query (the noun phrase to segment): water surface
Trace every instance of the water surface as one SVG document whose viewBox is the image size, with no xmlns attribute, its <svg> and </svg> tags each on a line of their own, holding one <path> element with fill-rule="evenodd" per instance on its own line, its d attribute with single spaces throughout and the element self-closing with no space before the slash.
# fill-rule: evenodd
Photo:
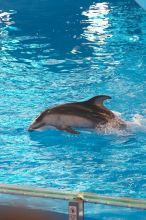
<svg viewBox="0 0 146 220">
<path fill-rule="evenodd" d="M 146 165 L 145 161 L 146 147 L 145 141 L 146 127 L 145 113 L 146 109 L 145 100 L 146 92 L 145 88 L 146 70 L 146 14 L 133 0 L 116 1 L 112 0 L 106 1 L 51 1 L 40 0 L 30 1 L 2 1 L 0 7 L 0 103 L 0 181 L 4 183 L 37 186 L 67 190 L 94 192 L 107 195 L 146 198 Z M 129 121 L 135 120 L 138 126 L 133 125 L 132 132 L 125 134 L 99 134 L 95 132 L 82 131 L 79 136 L 56 130 L 41 132 L 28 133 L 27 128 L 34 118 L 47 107 L 62 103 L 85 100 L 100 93 L 112 96 L 112 100 L 105 104 L 111 109 L 121 113 L 122 118 Z"/>
</svg>

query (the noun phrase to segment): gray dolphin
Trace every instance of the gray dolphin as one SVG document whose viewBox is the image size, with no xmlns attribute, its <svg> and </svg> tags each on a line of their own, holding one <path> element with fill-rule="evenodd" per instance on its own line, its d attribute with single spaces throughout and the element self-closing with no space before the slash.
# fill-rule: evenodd
<svg viewBox="0 0 146 220">
<path fill-rule="evenodd" d="M 92 129 L 97 128 L 97 129 L 107 125 L 108 123 L 112 122 L 116 128 L 122 129 L 126 126 L 124 121 L 123 121 L 119 118 L 111 111 L 106 108 L 103 104 L 104 100 L 111 99 L 111 97 L 109 96 L 104 95 L 100 95 L 92 98 L 86 101 L 80 102 L 70 103 L 64 104 L 51 108 L 49 108 L 42 112 L 32 123 L 28 129 L 30 131 L 37 130 L 52 126 L 55 127 L 60 130 L 64 130 L 71 133 L 75 134 L 79 134 L 81 133 L 77 131 L 72 128 L 73 127 L 77 128 L 81 128 Z"/>
</svg>

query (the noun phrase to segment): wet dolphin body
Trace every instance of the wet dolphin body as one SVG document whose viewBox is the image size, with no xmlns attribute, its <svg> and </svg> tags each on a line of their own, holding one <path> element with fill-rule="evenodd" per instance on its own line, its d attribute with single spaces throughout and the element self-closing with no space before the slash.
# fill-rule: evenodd
<svg viewBox="0 0 146 220">
<path fill-rule="evenodd" d="M 111 97 L 110 96 L 100 95 L 101 96 L 96 96 L 86 101 L 81 102 L 69 103 L 61 105 L 48 109 L 44 111 L 33 121 L 28 130 L 30 131 L 43 129 L 44 128 L 52 126 L 55 127 L 60 130 L 64 130 L 74 134 L 79 134 L 79 132 L 73 129 L 73 127 L 78 128 L 85 128 L 92 129 L 97 128 L 97 129 L 111 122 L 116 122 L 114 127 L 121 128 L 125 127 L 125 123 L 120 119 L 111 111 L 106 108 L 103 104 L 104 100 L 111 99 Z"/>
</svg>

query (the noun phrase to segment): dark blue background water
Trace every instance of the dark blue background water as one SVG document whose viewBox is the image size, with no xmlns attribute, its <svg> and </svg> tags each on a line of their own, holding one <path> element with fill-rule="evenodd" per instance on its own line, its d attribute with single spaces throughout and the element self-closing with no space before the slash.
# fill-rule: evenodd
<svg viewBox="0 0 146 220">
<path fill-rule="evenodd" d="M 146 62 L 146 13 L 132 0 L 117 1 L 113 0 L 107 1 L 73 1 L 69 0 L 59 1 L 34 0 L 30 1 L 2 1 L 0 3 L 0 111 L 0 181 L 4 183 L 10 183 L 41 186 L 66 190 L 95 192 L 108 195 L 146 198 L 146 171 L 145 154 L 146 150 L 145 139 L 146 124 L 145 115 L 146 110 L 145 99 L 146 92 L 145 88 Z M 136 124 L 132 126 L 131 132 L 126 134 L 99 134 L 82 131 L 80 137 L 54 130 L 30 134 L 27 132 L 27 128 L 36 115 L 47 107 L 62 103 L 87 99 L 98 94 L 106 94 L 113 97 L 112 101 L 106 105 L 113 110 L 120 112 L 125 120 L 131 121 L 135 119 Z M 106 219 L 105 215 L 106 211 L 102 212 L 99 208 L 101 219 Z M 119 219 L 129 219 L 127 213 L 127 217 L 119 217 Z M 109 219 L 114 219 L 108 211 Z M 143 218 L 141 213 L 138 219 Z"/>
</svg>

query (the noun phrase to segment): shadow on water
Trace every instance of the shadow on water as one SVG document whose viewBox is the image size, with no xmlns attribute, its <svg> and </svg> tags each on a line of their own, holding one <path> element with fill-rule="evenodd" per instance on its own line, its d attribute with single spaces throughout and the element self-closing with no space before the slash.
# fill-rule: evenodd
<svg viewBox="0 0 146 220">
<path fill-rule="evenodd" d="M 83 32 L 83 28 L 85 28 L 88 24 L 81 22 L 85 16 L 81 14 L 83 9 L 87 10 L 92 3 L 93 5 L 93 0 L 81 1 L 56 1 L 58 0 L 52 1 L 39 1 L 41 0 L 32 1 L 21 1 L 20 5 L 18 0 L 12 1 L 14 2 L 8 1 L 4 1 L 0 7 L 4 10 L 9 10 L 13 9 L 16 13 L 12 15 L 14 23 L 16 20 L 16 25 L 19 31 L 17 33 L 14 31 L 9 29 L 11 35 L 24 36 L 29 36 L 27 35 L 39 37 L 43 36 L 47 39 L 43 39 L 43 43 L 51 42 L 51 46 L 61 53 L 65 52 L 69 52 L 73 48 L 80 45 L 85 41 L 80 37 Z M 27 2 L 28 2 L 29 7 L 27 7 Z M 39 41 L 40 43 L 40 38 Z"/>
<path fill-rule="evenodd" d="M 90 148 L 95 146 L 98 147 L 98 151 L 100 148 L 100 146 L 105 146 L 107 145 L 110 139 L 109 137 L 107 138 L 103 138 L 103 135 L 99 135 L 94 132 L 95 133 L 83 131 L 82 130 L 80 135 L 73 135 L 63 131 L 54 130 L 52 129 L 53 130 L 39 131 L 29 132 L 29 135 L 30 139 L 40 144 L 45 147 L 49 147 L 51 145 L 58 145 L 58 144 L 62 146 L 71 145 L 78 146 L 79 144 L 80 148 L 82 148 L 89 147 L 89 141 L 90 139 Z M 106 143 L 107 141 L 107 144 Z"/>
<path fill-rule="evenodd" d="M 111 148 L 118 146 L 120 147 L 121 145 L 133 142 L 133 138 L 135 142 L 133 135 L 126 135 L 108 134 L 104 134 L 93 131 L 90 131 L 80 130 L 81 134 L 79 135 L 73 135 L 63 131 L 60 131 L 51 129 L 51 130 L 29 132 L 28 134 L 30 139 L 42 147 L 48 148 L 51 146 L 61 146 L 61 148 L 67 148 L 65 147 L 71 148 L 75 147 L 77 150 L 84 151 L 84 150 L 89 151 L 93 151 L 97 152 L 109 150 Z"/>
<path fill-rule="evenodd" d="M 42 41 L 45 43 L 51 43 L 51 47 L 57 51 L 60 55 L 67 54 L 71 51 L 78 48 L 83 57 L 89 56 L 94 51 L 93 46 L 94 40 L 100 43 L 100 39 L 94 39 L 96 34 L 102 34 L 99 29 L 99 33 L 94 25 L 94 19 L 100 19 L 104 14 L 96 13 L 96 5 L 95 1 L 91 0 L 69 1 L 70 0 L 57 1 L 59 0 L 51 1 L 42 1 L 38 0 L 32 1 L 21 1 L 20 5 L 18 0 L 13 1 L 7 0 L 9 1 L 3 1 L 0 8 L 4 11 L 13 9 L 14 14 L 11 12 L 12 19 L 17 28 L 9 26 L 9 35 L 26 36 L 45 37 Z M 120 6 L 119 10 L 126 10 L 128 13 L 132 3 L 134 2 L 130 1 L 124 8 L 124 3 Z M 114 4 L 114 7 L 117 4 L 115 0 L 110 0 L 105 3 L 109 8 L 111 11 Z M 82 35 L 87 28 L 88 34 L 87 32 L 88 37 Z M 112 24 L 106 29 L 113 29 Z M 104 4 L 102 0 L 99 0 L 98 3 Z M 93 11 L 88 9 L 93 5 Z M 36 38 L 36 43 L 41 43 L 41 38 L 38 42 Z M 99 47 L 101 46 L 97 44 L 94 48 Z M 93 12 L 96 15 L 89 14 Z M 113 16 L 113 25 L 115 21 Z M 106 19 L 106 15 L 102 18 Z M 27 43 L 31 43 L 30 39 Z M 91 30 L 89 29 L 91 24 Z M 17 32 L 14 30 L 19 30 Z M 105 24 L 102 25 L 105 26 Z"/>
<path fill-rule="evenodd" d="M 106 135 L 98 134 L 95 132 L 91 132 L 81 131 L 81 135 L 73 135 L 65 132 L 54 130 L 46 130 L 48 131 L 38 132 L 31 132 L 30 131 L 29 136 L 31 140 L 34 144 L 33 148 L 39 148 L 44 149 L 45 152 L 51 151 L 55 153 L 58 152 L 62 152 L 62 156 L 64 154 L 69 156 L 69 157 L 73 159 L 74 158 L 78 159 L 81 158 L 82 162 L 88 160 L 87 158 L 90 158 L 90 154 L 92 158 L 96 163 L 102 163 L 102 160 L 111 154 L 112 149 L 118 149 L 127 139 L 124 137 L 119 138 L 119 137 L 112 135 Z M 114 137 L 114 142 L 113 140 Z M 115 142 L 117 141 L 118 143 Z"/>
</svg>

